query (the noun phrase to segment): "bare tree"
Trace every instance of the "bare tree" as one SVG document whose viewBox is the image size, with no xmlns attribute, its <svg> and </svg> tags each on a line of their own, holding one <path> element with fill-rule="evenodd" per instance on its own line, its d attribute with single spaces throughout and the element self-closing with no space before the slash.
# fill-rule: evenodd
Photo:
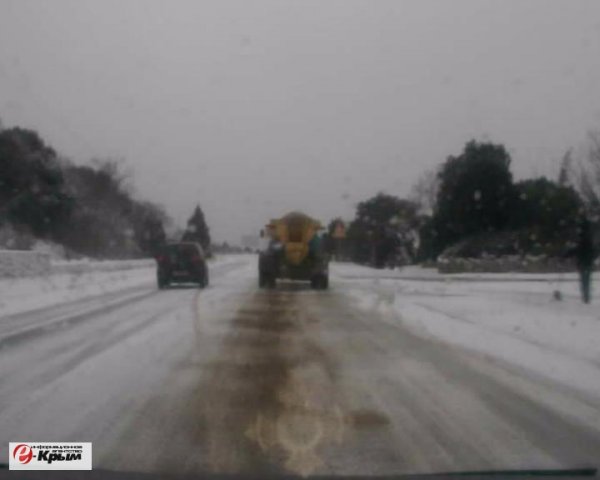
<svg viewBox="0 0 600 480">
<path fill-rule="evenodd" d="M 587 212 L 593 221 L 598 221 L 600 218 L 600 131 L 593 131 L 588 134 L 588 144 L 585 153 L 584 161 L 582 162 L 578 185 L 578 189 L 586 206 Z"/>
<path fill-rule="evenodd" d="M 440 183 L 439 174 L 439 167 L 428 170 L 422 174 L 412 188 L 410 199 L 417 204 L 418 208 L 420 214 L 431 215 L 435 207 L 437 195 Z"/>
<path fill-rule="evenodd" d="M 569 148 L 562 157 L 559 171 L 558 182 L 560 186 L 571 186 L 573 181 L 575 177 L 573 169 L 573 149 Z"/>
<path fill-rule="evenodd" d="M 130 169 L 126 168 L 126 163 L 123 158 L 97 157 L 91 160 L 90 165 L 108 179 L 110 179 L 111 184 L 119 190 L 132 194 L 133 187 L 131 181 L 133 173 Z"/>
</svg>

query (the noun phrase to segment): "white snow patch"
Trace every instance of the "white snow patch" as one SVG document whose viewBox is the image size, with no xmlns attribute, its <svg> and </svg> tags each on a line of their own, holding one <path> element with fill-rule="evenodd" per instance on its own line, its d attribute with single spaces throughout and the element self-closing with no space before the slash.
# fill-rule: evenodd
<svg viewBox="0 0 600 480">
<path fill-rule="evenodd" d="M 17 277 L 43 275 L 49 273 L 51 268 L 50 261 L 50 255 L 46 253 L 35 251 L 5 250 L 0 250 L 0 277 Z"/>
<path fill-rule="evenodd" d="M 149 290 L 156 288 L 156 267 L 153 259 L 97 261 L 88 259 L 71 261 L 61 260 L 51 262 L 50 273 L 34 276 L 11 278 L 0 278 L 0 317 L 47 307 L 139 287 L 142 291 L 145 287 Z M 240 261 L 240 256 L 232 255 L 223 255 L 209 261 L 209 269 L 225 267 Z"/>
<path fill-rule="evenodd" d="M 347 264 L 332 264 L 332 284 L 342 285 L 342 291 L 352 297 L 358 307 L 366 311 L 376 311 L 386 321 L 409 328 L 418 334 L 432 336 L 454 345 L 477 351 L 536 373 L 561 384 L 600 397 L 600 303 L 585 305 L 580 300 L 576 274 L 475 274 L 443 275 L 432 269 L 406 268 L 399 271 L 385 271 Z M 554 299 L 554 291 L 561 291 L 562 301 Z"/>
</svg>

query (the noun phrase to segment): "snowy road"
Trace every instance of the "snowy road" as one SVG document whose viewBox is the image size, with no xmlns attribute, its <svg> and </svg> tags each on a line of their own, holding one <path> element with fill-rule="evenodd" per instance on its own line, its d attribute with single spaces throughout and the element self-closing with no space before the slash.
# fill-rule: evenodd
<svg viewBox="0 0 600 480">
<path fill-rule="evenodd" d="M 349 291 L 360 287 L 334 275 L 330 292 L 315 292 L 297 284 L 284 284 L 274 291 L 256 290 L 254 257 L 242 257 L 212 267 L 210 289 L 177 288 L 156 292 L 149 273 L 148 281 L 125 289 L 0 318 L 0 446 L 5 463 L 8 441 L 93 441 L 95 468 L 154 472 L 181 471 L 334 473 L 339 474 L 376 474 L 501 469 L 600 466 L 600 399 L 480 352 L 442 342 L 394 320 L 384 311 L 359 309 Z M 440 295 L 432 305 L 420 294 L 419 303 L 445 309 Z"/>
</svg>

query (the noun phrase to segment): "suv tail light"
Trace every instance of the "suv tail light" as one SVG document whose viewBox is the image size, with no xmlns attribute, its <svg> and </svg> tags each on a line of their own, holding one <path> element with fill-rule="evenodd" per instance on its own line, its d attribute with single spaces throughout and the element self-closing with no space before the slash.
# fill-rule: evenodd
<svg viewBox="0 0 600 480">
<path fill-rule="evenodd" d="M 202 261 L 202 258 L 199 256 L 197 255 L 193 255 L 191 259 L 193 263 L 198 263 Z"/>
</svg>

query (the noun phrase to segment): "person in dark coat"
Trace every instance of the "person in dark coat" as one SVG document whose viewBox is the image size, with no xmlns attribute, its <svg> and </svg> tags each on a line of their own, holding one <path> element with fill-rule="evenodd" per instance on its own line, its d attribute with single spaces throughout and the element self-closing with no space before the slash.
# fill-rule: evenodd
<svg viewBox="0 0 600 480">
<path fill-rule="evenodd" d="M 308 257 L 314 260 L 317 259 L 318 256 L 321 250 L 321 239 L 318 233 L 315 233 L 311 239 L 309 240 L 308 247 Z"/>
<path fill-rule="evenodd" d="M 591 297 L 591 283 L 595 257 L 595 251 L 592 227 L 588 219 L 584 218 L 581 222 L 579 230 L 578 243 L 575 249 L 575 255 L 577 266 L 579 273 L 582 296 L 584 303 L 590 303 Z"/>
</svg>

